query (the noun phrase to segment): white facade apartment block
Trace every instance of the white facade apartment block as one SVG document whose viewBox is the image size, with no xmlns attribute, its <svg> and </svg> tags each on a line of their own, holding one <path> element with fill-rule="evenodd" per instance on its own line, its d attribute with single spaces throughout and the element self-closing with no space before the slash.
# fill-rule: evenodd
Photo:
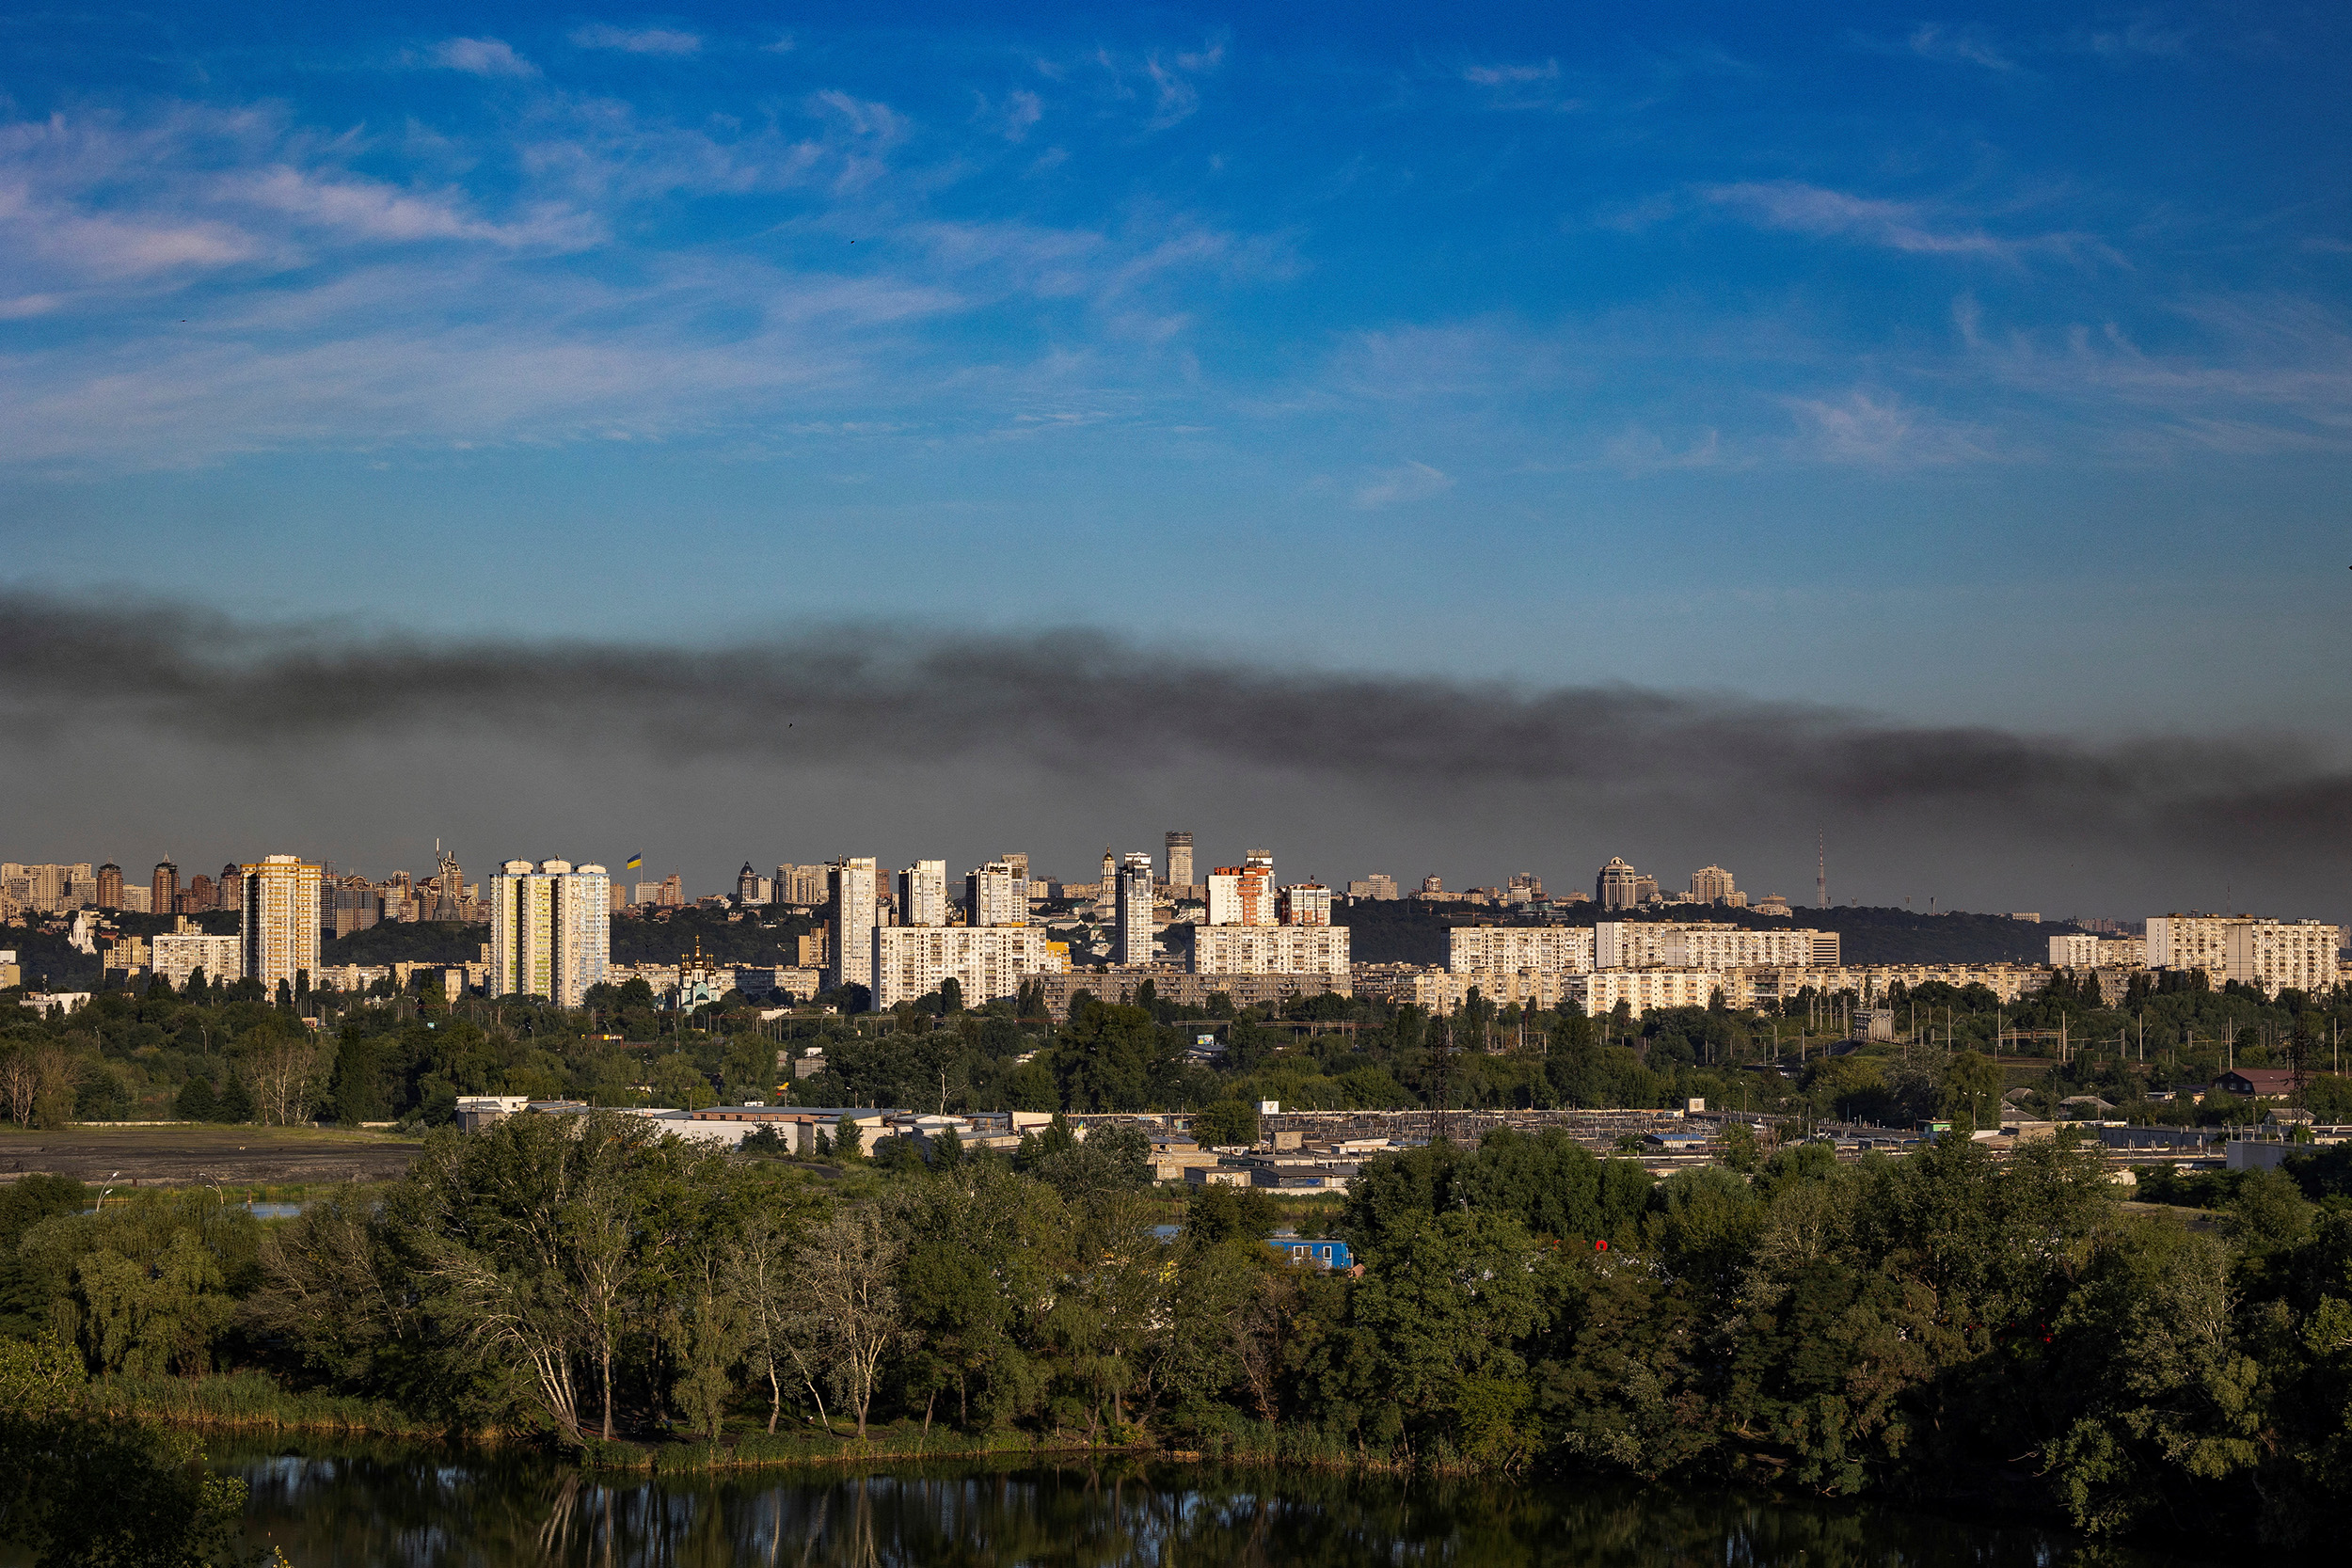
<svg viewBox="0 0 2352 1568">
<path fill-rule="evenodd" d="M 1118 871 L 1114 961 L 1122 964 L 1149 964 L 1154 957 L 1153 896 L 1154 893 L 1153 861 L 1148 853 L 1133 852 L 1124 857 Z"/>
<path fill-rule="evenodd" d="M 1596 936 L 1593 928 L 1564 927 L 1461 927 L 1449 929 L 1448 971 L 1457 974 L 1518 973 L 1523 971 L 1550 974 L 1585 973 L 1595 968 Z"/>
<path fill-rule="evenodd" d="M 2259 982 L 2273 993 L 2289 987 L 2314 992 L 2334 987 L 2340 978 L 2338 952 L 2343 934 L 2341 927 L 2316 921 L 2289 922 L 2244 917 L 2177 914 L 2148 919 L 2144 959 L 2151 968 L 2203 970 L 2216 990 L 2228 981 Z"/>
<path fill-rule="evenodd" d="M 947 977 L 955 977 L 968 1006 L 1017 995 L 1021 983 L 1036 976 L 1068 973 L 1067 946 L 1053 941 L 1043 927 L 1000 926 L 993 927 L 892 927 L 874 929 L 868 956 L 874 977 L 872 1006 L 879 1010 L 934 992 Z"/>
<path fill-rule="evenodd" d="M 1423 970 L 1411 976 L 1409 997 L 1402 998 L 1434 1015 L 1452 1013 L 1464 1004 L 1472 990 L 1497 1007 L 1517 1004 L 1524 1008 L 1556 1010 L 1570 994 L 1573 972 L 1527 970 L 1509 972 L 1444 971 Z"/>
<path fill-rule="evenodd" d="M 2146 964 L 2147 942 L 2145 938 L 2108 938 L 2086 931 L 2049 937 L 2049 961 L 2052 966 L 2074 969 L 2142 967 Z"/>
<path fill-rule="evenodd" d="M 2048 967 L 2029 964 L 1985 964 L 1981 965 L 1905 965 L 1755 967 L 1724 974 L 1726 1003 L 1735 1007 L 1772 1007 L 1808 989 L 1826 995 L 1850 990 L 1867 1004 L 1875 1005 L 1899 984 L 1911 990 L 1933 982 L 1960 989 L 1981 985 L 2005 1006 L 2046 989 L 2053 973 Z"/>
<path fill-rule="evenodd" d="M 2261 983 L 2272 995 L 2290 988 L 2314 993 L 2334 988 L 2339 980 L 2339 951 L 2343 934 L 2341 927 L 2316 921 L 2251 920 L 2236 924 L 2229 934 L 2229 978 Z"/>
<path fill-rule="evenodd" d="M 1311 882 L 1294 885 L 1283 890 L 1280 901 L 1281 917 L 1284 924 L 1303 926 L 1327 926 L 1331 925 L 1332 893 L 1327 886 Z"/>
<path fill-rule="evenodd" d="M 1218 927 L 1272 927 L 1278 923 L 1277 900 L 1270 863 L 1263 867 L 1253 863 L 1240 867 L 1218 867 L 1208 878 L 1207 924 Z"/>
<path fill-rule="evenodd" d="M 510 860 L 491 879 L 490 961 L 484 981 L 488 995 L 534 995 L 569 1008 L 583 1006 L 587 990 L 610 978 L 610 878 L 605 866 L 548 859 L 535 867 L 527 860 Z"/>
<path fill-rule="evenodd" d="M 1621 1002 L 1628 1005 L 1634 1019 L 1656 1008 L 1704 1007 L 1719 990 L 1732 1006 L 1740 1005 L 1733 999 L 1739 984 L 1734 977 L 1715 970 L 1646 968 L 1643 969 L 1599 969 L 1588 974 L 1565 976 L 1565 994 L 1580 1003 L 1588 1015 L 1597 1017 L 1613 1012 Z"/>
<path fill-rule="evenodd" d="M 270 855 L 260 863 L 242 865 L 241 975 L 262 981 L 265 993 L 274 995 L 278 981 L 294 984 L 299 976 L 317 974 L 323 866 L 290 855 Z"/>
<path fill-rule="evenodd" d="M 1594 967 L 1600 970 L 1650 968 L 1728 969 L 1760 966 L 1836 965 L 1840 962 L 1839 934 L 1810 929 L 1759 930 L 1715 923 L 1602 922 L 1596 925 Z"/>
<path fill-rule="evenodd" d="M 946 924 L 946 889 L 944 859 L 914 862 L 898 875 L 898 916 L 900 925 L 914 927 L 939 927 Z"/>
<path fill-rule="evenodd" d="M 1692 873 L 1689 890 L 1693 900 L 1704 902 L 1726 902 L 1737 892 L 1733 874 L 1724 868 L 1711 864 Z"/>
<path fill-rule="evenodd" d="M 971 871 L 966 878 L 966 924 L 976 927 L 1014 926 L 1025 924 L 1029 917 L 1028 879 L 1025 867 L 1018 867 L 997 859 Z"/>
<path fill-rule="evenodd" d="M 1190 967 L 1196 973 L 1268 974 L 1348 974 L 1350 967 L 1350 932 L 1348 927 L 1272 927 L 1211 925 L 1195 928 Z"/>
<path fill-rule="evenodd" d="M 855 983 L 872 989 L 874 945 L 868 933 L 879 926 L 875 858 L 867 857 L 845 857 L 829 864 L 829 911 L 833 939 L 827 965 L 827 982 L 830 989 Z"/>
<path fill-rule="evenodd" d="M 197 931 L 159 934 L 150 941 L 151 973 L 169 981 L 175 990 L 184 989 L 195 972 L 201 969 L 209 984 L 238 977 L 241 972 L 241 938 L 235 935 L 207 935 Z"/>
</svg>

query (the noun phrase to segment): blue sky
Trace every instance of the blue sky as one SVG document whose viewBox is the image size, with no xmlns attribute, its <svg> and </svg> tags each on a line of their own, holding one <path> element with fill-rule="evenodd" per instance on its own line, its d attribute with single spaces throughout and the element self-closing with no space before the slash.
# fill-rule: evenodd
<svg viewBox="0 0 2352 1568">
<path fill-rule="evenodd" d="M 2352 413 L 2346 17 L 2325 6 L 1046 8 L 411 7 L 378 14 L 239 3 L 111 14 L 17 8 L 0 20 L 0 565 L 13 585 L 418 631 L 698 640 L 817 618 L 951 629 L 1100 626 L 1171 648 L 1328 667 L 1723 690 L 2081 735 L 2257 728 L 2331 738 L 2346 713 L 2344 512 Z"/>
</svg>

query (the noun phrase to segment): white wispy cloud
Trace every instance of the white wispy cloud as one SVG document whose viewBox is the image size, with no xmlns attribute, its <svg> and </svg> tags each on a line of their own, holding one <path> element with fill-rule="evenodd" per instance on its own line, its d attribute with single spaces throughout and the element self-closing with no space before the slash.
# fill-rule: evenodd
<svg viewBox="0 0 2352 1568">
<path fill-rule="evenodd" d="M 705 43 L 701 36 L 690 31 L 663 27 L 626 28 L 605 24 L 587 24 L 574 30 L 568 37 L 576 48 L 618 51 L 642 55 L 680 57 L 697 55 Z"/>
<path fill-rule="evenodd" d="M 1548 59 L 1539 63 L 1478 66 L 1466 67 L 1461 72 L 1463 79 L 1476 85 L 1491 87 L 1522 85 L 1534 82 L 1556 80 L 1560 73 L 1556 60 Z"/>
<path fill-rule="evenodd" d="M 1454 487 L 1454 478 L 1429 464 L 1410 460 L 1398 467 L 1381 470 L 1354 492 L 1353 502 L 1358 509 L 1374 510 L 1431 499 Z"/>
<path fill-rule="evenodd" d="M 447 40 L 434 45 L 428 55 L 431 62 L 442 68 L 489 77 L 536 77 L 539 69 L 518 54 L 506 42 L 498 39 L 459 37 Z"/>
<path fill-rule="evenodd" d="M 1994 455 L 1988 430 L 1918 406 L 1884 390 L 1856 389 L 1836 399 L 1791 397 L 1786 404 L 1800 424 L 1801 435 L 1791 448 L 1794 455 L 1837 464 L 1887 468 L 1942 466 L 1987 459 Z"/>
<path fill-rule="evenodd" d="M 1929 203 L 1866 197 L 1796 181 L 1771 181 L 1702 185 L 1693 193 L 1704 202 L 1763 229 L 1845 240 L 1915 254 L 1967 256 L 2010 261 L 2031 252 L 2112 254 L 2089 236 L 2073 233 L 2044 233 L 2014 238 L 1997 235 L 1945 213 Z"/>
<path fill-rule="evenodd" d="M 325 174 L 282 165 L 225 176 L 219 187 L 225 199 L 268 209 L 310 226 L 341 231 L 355 238 L 398 243 L 437 240 L 476 240 L 501 245 L 570 249 L 596 243 L 603 234 L 603 225 L 587 215 L 559 205 L 543 203 L 511 223 L 492 223 L 474 214 L 462 192 L 414 192 L 347 173 Z"/>
<path fill-rule="evenodd" d="M 1912 54 L 1927 59 L 1973 65 L 1997 71 L 2014 71 L 2017 64 L 2000 50 L 1979 28 L 1937 23 L 1920 23 L 1909 35 L 1905 43 Z"/>
<path fill-rule="evenodd" d="M 2352 325 L 2333 304 L 2285 296 L 2198 298 L 2177 302 L 2171 312 L 2181 341 L 2161 352 L 2145 348 L 2117 322 L 2074 323 L 2056 338 L 2027 331 L 1988 332 L 1973 307 L 1955 312 L 1972 363 L 2002 387 L 2047 400 L 2067 417 L 2090 423 L 2102 432 L 2102 445 L 2123 455 L 2169 462 L 2187 446 L 2241 454 L 2313 451 L 2352 451 Z"/>
</svg>

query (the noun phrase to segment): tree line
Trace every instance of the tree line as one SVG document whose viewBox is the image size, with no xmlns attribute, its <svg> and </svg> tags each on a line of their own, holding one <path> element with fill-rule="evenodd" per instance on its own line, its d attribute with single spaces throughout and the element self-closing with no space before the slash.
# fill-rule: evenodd
<svg viewBox="0 0 2352 1568">
<path fill-rule="evenodd" d="M 2308 1539 L 2352 1500 L 2352 1160 L 2322 1149 L 2273 1173 L 2159 1179 L 2203 1217 L 2126 1209 L 2099 1154 L 2059 1138 L 1996 1158 L 1977 1141 L 1949 1137 L 1909 1158 L 1839 1163 L 1823 1145 L 1735 1143 L 1722 1164 L 1655 1180 L 1633 1162 L 1596 1157 L 1557 1132 L 1400 1150 L 1369 1162 L 1334 1227 L 1360 1268 L 1309 1270 L 1268 1243 L 1282 1211 L 1266 1194 L 1212 1187 L 1190 1194 L 1174 1228 L 1136 1149 L 1054 1128 L 1010 1160 L 949 1146 L 839 1176 L 680 1143 L 640 1117 L 515 1117 L 478 1135 L 435 1132 L 408 1177 L 264 1226 L 204 1195 L 147 1195 L 90 1215 L 66 1182 L 8 1196 L 9 1331 L 56 1334 L 92 1373 L 128 1378 L 258 1365 L 290 1385 L 368 1395 L 454 1427 L 538 1433 L 565 1445 L 668 1439 L 755 1444 L 778 1431 L 841 1447 L 935 1432 L 1452 1471 L 1606 1471 L 1651 1481 L 1765 1482 L 1823 1495 L 1957 1499 L 2059 1512 L 2091 1531 L 2185 1530 L 2287 1543 Z"/>
<path fill-rule="evenodd" d="M 803 1009 L 774 1019 L 735 995 L 685 1013 L 662 1009 L 643 981 L 598 989 L 580 1010 L 514 998 L 445 1000 L 439 992 L 350 996 L 289 985 L 272 998 L 252 982 L 109 990 L 72 1015 L 0 1007 L 0 1115 L 22 1126 L 120 1119 L 448 1124 L 462 1095 L 501 1094 L 692 1108 L 723 1100 L 901 1106 L 927 1111 L 1190 1111 L 1270 1099 L 1295 1110 L 1671 1106 L 1702 1097 L 1714 1108 L 1909 1125 L 1938 1117 L 1990 1126 L 2006 1103 L 2054 1119 L 2077 1100 L 2121 1120 L 2215 1123 L 2257 1118 L 2265 1108 L 2249 1101 L 2169 1095 L 2180 1085 L 2202 1087 L 2228 1068 L 2301 1067 L 2304 1102 L 2324 1121 L 2352 1119 L 2352 1081 L 2339 1071 L 2352 1006 L 2342 997 L 2135 984 L 2122 997 L 2103 998 L 2093 978 L 2059 972 L 2046 991 L 2006 1005 L 1982 987 L 1924 986 L 1885 997 L 1894 1040 L 1848 1039 L 1858 998 L 1804 992 L 1766 1012 L 1715 1006 L 1603 1016 L 1502 1006 L 1474 993 L 1449 1014 L 1338 995 L 1297 998 L 1278 1006 L 1109 1006 L 1081 995 L 1060 1022 L 1033 995 L 968 1007 L 950 993 L 861 1016 Z"/>
</svg>

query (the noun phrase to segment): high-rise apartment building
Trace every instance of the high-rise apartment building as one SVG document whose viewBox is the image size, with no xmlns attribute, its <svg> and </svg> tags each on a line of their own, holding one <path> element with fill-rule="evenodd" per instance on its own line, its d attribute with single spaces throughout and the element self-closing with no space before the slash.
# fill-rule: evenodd
<svg viewBox="0 0 2352 1568">
<path fill-rule="evenodd" d="M 95 879 L 89 863 L 64 864 L 23 864 L 9 863 L 0 865 L 0 886 L 4 886 L 9 897 L 29 908 L 44 913 L 57 913 L 94 904 L 97 895 Z"/>
<path fill-rule="evenodd" d="M 1014 875 L 1025 882 L 1030 877 L 1030 855 L 1025 851 L 1005 852 L 997 857 Z"/>
<path fill-rule="evenodd" d="M 821 906 L 828 900 L 829 868 L 823 865 L 796 865 L 787 863 L 775 867 L 774 898 L 779 903 L 807 907 Z"/>
<path fill-rule="evenodd" d="M 1596 970 L 1666 968 L 1716 971 L 1752 967 L 1836 966 L 1841 961 L 1839 933 L 1811 929 L 1756 930 L 1715 923 L 1603 922 L 1594 927 Z"/>
<path fill-rule="evenodd" d="M 916 861 L 898 874 L 898 924 L 903 927 L 944 927 L 947 921 L 946 888 L 944 860 Z M 1025 914 L 1025 898 L 1022 906 Z"/>
<path fill-rule="evenodd" d="M 1154 871 L 1152 856 L 1144 852 L 1127 853 L 1120 865 L 1117 882 L 1117 916 L 1113 952 L 1114 961 L 1122 964 L 1144 964 L 1152 961 L 1154 950 L 1153 899 Z"/>
<path fill-rule="evenodd" d="M 1207 918 L 1209 926 L 1273 927 L 1279 922 L 1271 854 L 1264 850 L 1253 850 L 1245 859 L 1244 865 L 1216 867 L 1211 873 L 1208 885 Z"/>
<path fill-rule="evenodd" d="M 120 907 L 124 911 L 142 913 L 151 912 L 151 891 L 147 885 L 125 883 L 121 894 L 122 901 Z"/>
<path fill-rule="evenodd" d="M 224 865 L 215 887 L 215 908 L 222 911 L 242 910 L 242 875 L 238 866 L 232 863 Z"/>
<path fill-rule="evenodd" d="M 659 905 L 663 885 L 658 881 L 637 881 L 632 886 L 630 903 L 637 905 Z"/>
<path fill-rule="evenodd" d="M 1282 891 L 1278 900 L 1278 911 L 1280 924 L 1295 926 L 1327 926 L 1331 924 L 1332 895 L 1330 888 L 1319 883 L 1308 882 L 1294 885 Z"/>
<path fill-rule="evenodd" d="M 1690 895 L 1694 901 L 1708 903 L 1730 903 L 1736 892 L 1733 875 L 1723 867 L 1709 864 L 1692 873 L 1690 881 Z"/>
<path fill-rule="evenodd" d="M 123 881 L 119 866 L 110 862 L 100 866 L 96 876 L 96 905 L 100 910 L 114 911 L 123 909 Z"/>
<path fill-rule="evenodd" d="M 1168 883 L 1180 887 L 1194 886 L 1194 835 L 1189 832 L 1168 831 L 1165 837 Z"/>
<path fill-rule="evenodd" d="M 180 912 L 194 914 L 215 911 L 217 907 L 217 888 L 213 879 L 199 872 L 188 884 L 180 896 Z"/>
<path fill-rule="evenodd" d="M 536 863 L 520 859 L 504 862 L 491 882 L 490 959 L 485 986 L 489 995 L 533 995 L 565 1007 L 581 1006 L 589 989 L 605 981 L 610 971 L 610 878 L 604 865 L 551 859 Z"/>
<path fill-rule="evenodd" d="M 965 881 L 965 919 L 968 926 L 977 927 L 1023 925 L 1027 921 L 1029 910 L 1027 892 L 1028 882 L 1025 869 L 1017 870 L 1007 862 L 994 859 L 968 873 Z"/>
<path fill-rule="evenodd" d="M 151 881 L 151 909 L 157 913 L 171 913 L 176 911 L 181 889 L 179 872 L 175 863 L 167 858 L 153 867 Z"/>
<path fill-rule="evenodd" d="M 1097 886 L 1095 904 L 1099 914 L 1115 917 L 1117 897 L 1118 860 L 1114 850 L 1107 846 L 1103 853 L 1101 866 L 1101 879 Z"/>
<path fill-rule="evenodd" d="M 1383 873 L 1373 873 L 1367 879 L 1370 885 L 1370 897 L 1379 900 L 1397 900 L 1400 896 L 1400 891 L 1393 875 Z"/>
<path fill-rule="evenodd" d="M 1595 967 L 1595 934 L 1592 928 L 1550 926 L 1457 927 L 1448 930 L 1448 970 L 1456 974 L 1480 973 L 1512 974 L 1523 971 L 1550 974 L 1587 973 Z"/>
<path fill-rule="evenodd" d="M 748 907 L 766 901 L 758 897 L 762 879 L 750 863 L 746 862 L 740 866 L 737 886 L 737 897 L 739 904 Z"/>
<path fill-rule="evenodd" d="M 1229 925 L 1196 927 L 1189 966 L 1195 973 L 1257 974 L 1318 974 L 1346 975 L 1350 966 L 1350 934 L 1348 927 L 1270 926 Z"/>
<path fill-rule="evenodd" d="M 877 911 L 876 862 L 874 857 L 844 857 L 829 864 L 828 910 L 832 940 L 825 978 L 831 989 L 853 983 L 873 990 L 874 942 L 871 934 L 878 925 Z"/>
<path fill-rule="evenodd" d="M 1641 874 L 1620 857 L 1613 857 L 1597 873 L 1594 899 L 1604 911 L 1636 908 L 1641 904 Z"/>
<path fill-rule="evenodd" d="M 1053 941 L 1045 928 L 1017 926 L 973 927 L 903 926 L 874 929 L 871 936 L 872 1006 L 880 1010 L 935 992 L 946 978 L 955 978 L 967 1005 L 1016 996 L 1023 982 L 1037 976 L 1068 973 L 1067 946 Z"/>
<path fill-rule="evenodd" d="M 661 907 L 676 909 L 684 907 L 685 901 L 683 891 L 682 875 L 674 873 L 664 878 L 660 885 L 657 901 Z"/>
<path fill-rule="evenodd" d="M 2202 970 L 2216 990 L 2230 981 L 2260 984 L 2272 994 L 2290 987 L 2309 993 L 2333 988 L 2340 978 L 2338 952 L 2343 933 L 2341 927 L 2312 920 L 2291 922 L 2249 917 L 2174 914 L 2148 919 L 2145 942 L 2146 963 L 2152 968 Z"/>
<path fill-rule="evenodd" d="M 272 855 L 239 867 L 243 898 L 240 933 L 241 975 L 261 981 L 265 996 L 274 996 L 279 981 L 297 987 L 317 971 L 324 867 L 293 855 Z"/>
</svg>

